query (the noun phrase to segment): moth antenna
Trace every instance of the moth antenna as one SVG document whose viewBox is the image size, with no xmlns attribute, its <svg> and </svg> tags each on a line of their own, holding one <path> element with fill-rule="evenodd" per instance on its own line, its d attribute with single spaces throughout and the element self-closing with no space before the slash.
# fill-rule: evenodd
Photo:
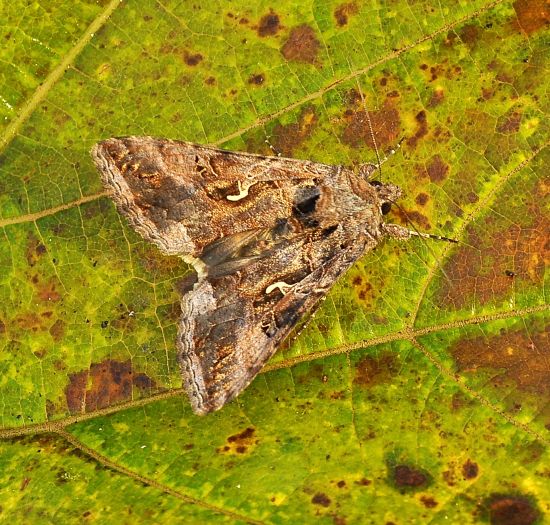
<svg viewBox="0 0 550 525">
<path fill-rule="evenodd" d="M 278 157 L 282 157 L 281 152 L 277 151 L 273 145 L 271 144 L 270 139 L 271 137 L 266 135 L 266 138 L 264 142 L 266 143 L 273 153 L 275 155 Z"/>
<path fill-rule="evenodd" d="M 359 80 L 356 78 L 357 85 L 359 94 L 362 102 L 363 107 L 364 107 L 368 125 L 369 131 L 374 147 L 377 160 L 377 164 L 380 176 L 380 180 L 382 180 L 382 173 L 381 166 L 382 162 L 380 156 L 374 133 L 373 128 L 368 109 L 366 104 L 365 99 L 360 86 Z M 383 160 L 387 160 L 387 156 L 386 158 Z"/>
<path fill-rule="evenodd" d="M 392 200 L 392 205 L 394 205 L 400 210 L 401 210 L 405 217 L 407 222 L 413 229 L 408 231 L 412 235 L 419 237 L 437 262 L 438 258 L 435 253 L 424 239 L 429 238 L 438 240 L 442 240 L 453 243 L 460 243 L 458 240 L 442 236 L 435 235 L 422 232 L 419 232 L 415 225 L 409 218 L 407 213 L 402 206 Z M 444 267 L 440 266 L 440 270 L 448 282 L 448 283 L 452 285 L 452 282 L 450 278 L 443 268 Z M 427 264 L 424 260 L 424 263 L 427 267 Z"/>
</svg>

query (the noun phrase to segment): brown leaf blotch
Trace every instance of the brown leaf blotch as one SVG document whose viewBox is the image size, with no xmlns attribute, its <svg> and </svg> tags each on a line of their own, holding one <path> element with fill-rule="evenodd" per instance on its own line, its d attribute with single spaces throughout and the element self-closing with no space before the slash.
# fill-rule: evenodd
<svg viewBox="0 0 550 525">
<path fill-rule="evenodd" d="M 449 165 L 446 164 L 438 154 L 433 156 L 426 170 L 431 182 L 440 182 L 444 180 L 447 176 L 449 172 Z"/>
<path fill-rule="evenodd" d="M 530 500 L 523 496 L 495 494 L 485 503 L 488 512 L 491 525 L 531 525 L 537 522 L 540 517 L 540 513 Z"/>
<path fill-rule="evenodd" d="M 423 496 L 419 498 L 422 503 L 423 503 L 426 508 L 435 508 L 438 504 L 436 500 L 433 497 L 429 496 Z"/>
<path fill-rule="evenodd" d="M 274 147 L 276 151 L 287 157 L 292 157 L 295 150 L 303 144 L 312 134 L 317 124 L 318 120 L 315 110 L 312 106 L 307 106 L 302 109 L 297 122 L 284 125 L 278 123 L 273 130 Z"/>
<path fill-rule="evenodd" d="M 426 112 L 422 110 L 414 117 L 418 125 L 417 130 L 414 135 L 407 140 L 407 144 L 412 147 L 414 147 L 418 144 L 419 140 L 426 136 L 428 132 L 428 128 Z"/>
<path fill-rule="evenodd" d="M 428 478 L 426 474 L 419 470 L 407 465 L 396 465 L 393 470 L 393 479 L 397 487 L 417 488 L 426 485 L 428 481 Z"/>
<path fill-rule="evenodd" d="M 348 24 L 349 16 L 356 14 L 358 11 L 358 6 L 353 2 L 349 2 L 351 3 L 346 3 L 342 4 L 335 9 L 334 13 L 334 17 L 336 21 L 337 26 L 342 27 Z"/>
<path fill-rule="evenodd" d="M 320 43 L 313 29 L 308 24 L 304 24 L 297 27 L 293 28 L 287 40 L 283 46 L 281 51 L 286 60 L 312 64 L 316 63 L 318 54 L 320 47 Z"/>
<path fill-rule="evenodd" d="M 453 276 L 453 282 L 461 284 L 456 286 L 448 282 L 443 283 L 437 298 L 440 304 L 452 304 L 454 308 L 460 308 L 469 303 L 474 296 L 479 303 L 483 304 L 508 294 L 519 278 L 534 286 L 543 281 L 546 266 L 550 258 L 550 244 L 547 233 L 549 223 L 541 210 L 533 209 L 534 213 L 519 220 L 534 220 L 531 225 L 507 224 L 500 228 L 498 223 L 485 222 L 484 227 L 489 227 L 493 233 L 486 239 L 470 227 L 467 241 L 468 245 L 460 247 L 450 258 L 445 269 L 448 274 Z M 511 279 L 505 272 L 512 267 L 516 279 Z M 490 267 L 483 261 L 491 261 Z"/>
<path fill-rule="evenodd" d="M 254 74 L 249 77 L 248 82 L 250 84 L 256 85 L 259 86 L 263 84 L 265 80 L 265 76 L 261 73 L 257 74 Z"/>
<path fill-rule="evenodd" d="M 368 116 L 370 119 L 377 146 L 381 147 L 394 146 L 397 140 L 401 127 L 400 116 L 398 110 L 387 99 L 383 108 L 377 111 L 369 111 Z M 366 144 L 369 148 L 374 149 L 374 145 L 367 117 L 367 114 L 364 108 L 344 114 L 347 124 L 342 135 L 342 142 L 356 148 Z"/>
<path fill-rule="evenodd" d="M 522 113 L 518 111 L 511 111 L 498 119 L 497 124 L 496 130 L 500 133 L 507 134 L 515 133 L 519 131 L 522 118 Z"/>
<path fill-rule="evenodd" d="M 425 193 L 421 192 L 416 196 L 415 201 L 418 205 L 422 206 L 426 205 L 429 200 L 429 195 L 428 195 Z"/>
<path fill-rule="evenodd" d="M 439 105 L 444 99 L 445 98 L 443 89 L 439 88 L 435 90 L 434 91 L 428 103 L 426 107 L 433 108 Z"/>
<path fill-rule="evenodd" d="M 539 357 L 550 347 L 550 326 L 546 326 L 543 331 L 529 335 L 521 331 L 504 333 L 493 337 L 480 337 L 459 340 L 450 350 L 459 372 L 469 372 L 474 373 L 481 368 L 486 368 L 500 371 L 500 379 L 495 378 L 497 387 L 503 381 L 513 381 L 520 390 L 534 393 L 540 395 L 550 395 L 550 362 Z"/>
<path fill-rule="evenodd" d="M 67 407 L 71 413 L 89 412 L 110 406 L 130 399 L 135 377 L 130 360 L 124 362 L 108 359 L 102 362 L 91 365 L 89 369 L 69 375 L 69 383 L 65 389 Z M 144 381 L 145 374 L 138 374 L 139 379 L 135 386 L 142 388 L 144 384 L 154 388 L 155 384 L 152 379 Z"/>
<path fill-rule="evenodd" d="M 65 332 L 65 328 L 66 322 L 61 319 L 57 319 L 55 323 L 51 326 L 49 330 L 50 334 L 54 340 L 56 342 L 58 342 L 62 339 Z"/>
<path fill-rule="evenodd" d="M 260 20 L 257 32 L 260 37 L 263 37 L 276 35 L 280 28 L 280 21 L 279 17 L 276 13 L 271 10 L 268 14 L 264 15 Z"/>
<path fill-rule="evenodd" d="M 218 453 L 243 454 L 247 452 L 249 448 L 255 445 L 259 442 L 255 435 L 256 429 L 253 427 L 248 427 L 242 431 L 227 438 L 227 444 L 217 449 Z"/>
<path fill-rule="evenodd" d="M 473 24 L 467 24 L 462 27 L 458 33 L 460 38 L 468 47 L 472 48 L 477 41 L 479 37 L 480 33 L 480 29 L 478 25 L 471 23 Z"/>
<path fill-rule="evenodd" d="M 184 60 L 186 64 L 193 67 L 194 66 L 198 65 L 203 59 L 203 58 L 202 54 L 198 53 L 191 53 L 185 50 L 184 55 Z"/>
<path fill-rule="evenodd" d="M 372 386 L 389 381 L 397 372 L 399 367 L 394 354 L 385 354 L 378 357 L 366 356 L 360 361 L 356 365 L 354 384 L 361 386 Z"/>
<path fill-rule="evenodd" d="M 515 24 L 518 29 L 529 35 L 541 29 L 549 28 L 550 22 L 550 4 L 545 0 L 516 0 L 513 4 L 517 19 L 516 18 Z"/>
<path fill-rule="evenodd" d="M 464 479 L 473 479 L 477 477 L 479 472 L 479 469 L 478 464 L 469 459 L 463 464 L 462 468 L 462 472 Z"/>
<path fill-rule="evenodd" d="M 321 505 L 319 506 L 327 507 L 331 504 L 331 500 L 330 499 L 326 494 L 320 492 L 318 493 L 317 493 L 312 497 L 311 502 L 316 505 Z"/>
</svg>

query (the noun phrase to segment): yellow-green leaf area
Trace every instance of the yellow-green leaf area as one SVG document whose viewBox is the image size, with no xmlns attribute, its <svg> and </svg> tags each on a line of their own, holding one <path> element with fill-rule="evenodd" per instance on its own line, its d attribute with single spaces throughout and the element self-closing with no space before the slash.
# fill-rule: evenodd
<svg viewBox="0 0 550 525">
<path fill-rule="evenodd" d="M 417 2 L 312 1 L 307 3 L 122 1 L 12 3 L 2 9 L 0 64 L 0 407 L 1 519 L 18 522 L 185 523 L 447 523 L 521 525 L 546 523 L 549 510 L 550 359 L 548 289 L 549 180 L 548 175 L 548 7 L 540 0 Z M 458 243 L 415 238 L 406 243 L 387 240 L 361 258 L 334 287 L 314 316 L 305 320 L 241 397 L 221 411 L 203 418 L 193 415 L 184 394 L 175 350 L 180 295 L 193 271 L 177 257 L 166 257 L 131 230 L 103 189 L 88 152 L 97 140 L 123 135 L 152 135 L 220 146 L 227 149 L 288 156 L 351 167 L 376 160 L 373 137 L 382 158 L 403 138 L 400 149 L 383 164 L 380 177 L 404 189 L 386 219 L 421 232 L 455 238 Z"/>
</svg>

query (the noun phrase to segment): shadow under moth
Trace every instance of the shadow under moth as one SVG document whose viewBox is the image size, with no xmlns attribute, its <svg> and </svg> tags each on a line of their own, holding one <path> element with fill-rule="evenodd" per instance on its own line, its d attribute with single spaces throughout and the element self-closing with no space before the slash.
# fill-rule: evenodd
<svg viewBox="0 0 550 525">
<path fill-rule="evenodd" d="M 226 151 L 185 142 L 147 137 L 110 138 L 93 146 L 92 157 L 119 211 L 143 238 L 156 244 L 163 253 L 181 256 L 197 270 L 198 278 L 191 291 L 183 295 L 177 339 L 177 353 L 185 387 L 195 414 L 205 414 L 219 409 L 245 389 L 304 315 L 313 311 L 341 275 L 363 254 L 375 248 L 384 236 L 407 240 L 412 235 L 432 236 L 411 231 L 398 225 L 386 224 L 383 217 L 402 192 L 397 186 L 368 179 L 377 166 L 366 164 L 356 173 L 344 167 L 294 159 Z"/>
</svg>

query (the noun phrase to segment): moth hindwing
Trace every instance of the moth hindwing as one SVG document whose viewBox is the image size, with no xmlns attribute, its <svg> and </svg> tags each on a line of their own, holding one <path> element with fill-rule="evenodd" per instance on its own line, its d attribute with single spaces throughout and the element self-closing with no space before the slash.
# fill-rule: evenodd
<svg viewBox="0 0 550 525">
<path fill-rule="evenodd" d="M 312 311 L 339 277 L 364 253 L 373 249 L 384 235 L 407 239 L 409 232 L 401 227 L 383 224 L 383 210 L 401 194 L 398 186 L 369 181 L 346 168 L 307 161 L 226 151 L 185 142 L 147 137 L 110 138 L 95 145 L 91 153 L 105 186 L 109 189 L 118 209 L 135 230 L 165 253 L 179 255 L 193 264 L 199 275 L 193 290 L 182 296 L 177 348 L 184 383 L 195 413 L 204 414 L 218 409 L 238 395 L 252 380 L 303 315 Z"/>
</svg>

